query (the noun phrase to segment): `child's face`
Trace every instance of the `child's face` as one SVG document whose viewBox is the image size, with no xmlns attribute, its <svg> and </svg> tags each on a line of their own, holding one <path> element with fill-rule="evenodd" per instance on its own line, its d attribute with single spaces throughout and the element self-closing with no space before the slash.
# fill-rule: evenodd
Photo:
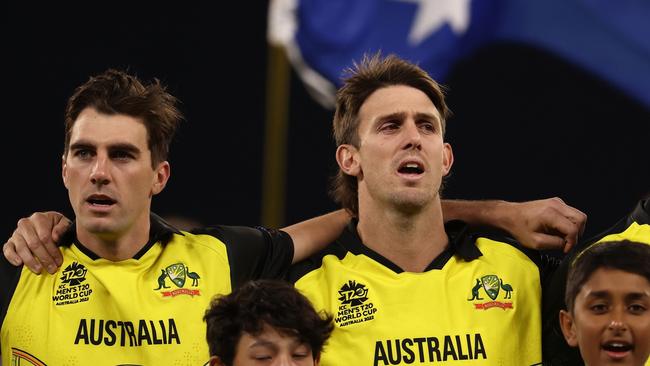
<svg viewBox="0 0 650 366">
<path fill-rule="evenodd" d="M 233 362 L 233 366 L 256 366 L 260 365 L 269 366 L 311 366 L 318 365 L 318 360 L 314 360 L 313 354 L 310 346 L 300 341 L 295 337 L 279 333 L 275 328 L 265 325 L 261 333 L 257 335 L 252 335 L 248 333 L 243 333 L 237 345 L 235 355 Z"/>
<path fill-rule="evenodd" d="M 562 311 L 560 315 L 561 326 L 567 343 L 572 346 L 579 346 L 582 357 L 587 366 L 614 365 L 643 366 L 650 353 L 650 281 L 639 275 L 615 269 L 601 268 L 596 270 L 582 287 L 575 300 L 573 314 Z"/>
</svg>

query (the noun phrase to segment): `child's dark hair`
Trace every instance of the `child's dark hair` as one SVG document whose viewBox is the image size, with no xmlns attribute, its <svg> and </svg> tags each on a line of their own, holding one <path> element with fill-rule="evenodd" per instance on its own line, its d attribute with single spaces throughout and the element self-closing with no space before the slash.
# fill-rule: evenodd
<svg viewBox="0 0 650 366">
<path fill-rule="evenodd" d="M 623 240 L 597 243 L 586 249 L 578 255 L 571 267 L 568 274 L 565 296 L 565 301 L 568 311 L 573 312 L 575 300 L 585 282 L 587 282 L 593 273 L 600 268 L 615 269 L 639 275 L 645 278 L 650 282 L 650 245 L 642 243 Z"/>
<path fill-rule="evenodd" d="M 332 317 L 319 315 L 314 309 L 310 301 L 290 284 L 282 281 L 260 280 L 248 282 L 228 295 L 216 297 L 212 302 L 204 317 L 207 324 L 207 339 L 211 356 L 217 356 L 226 365 L 232 365 L 237 345 L 244 332 L 254 335 L 260 334 L 266 324 L 282 334 L 295 337 L 310 346 L 315 359 L 319 357 L 325 343 L 333 330 Z"/>
</svg>

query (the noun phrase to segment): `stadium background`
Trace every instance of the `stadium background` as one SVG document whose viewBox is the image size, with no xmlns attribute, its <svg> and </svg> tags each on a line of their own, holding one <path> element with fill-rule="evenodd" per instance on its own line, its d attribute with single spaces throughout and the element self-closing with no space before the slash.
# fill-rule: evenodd
<svg viewBox="0 0 650 366">
<path fill-rule="evenodd" d="M 186 119 L 171 149 L 172 177 L 165 191 L 154 200 L 154 211 L 165 216 L 178 215 L 204 223 L 249 225 L 290 223 L 337 208 L 327 195 L 329 177 L 335 172 L 334 147 L 330 132 L 332 111 L 322 107 L 311 98 L 299 77 L 292 71 L 289 84 L 286 173 L 279 172 L 284 179 L 285 198 L 277 197 L 284 209 L 262 220 L 262 211 L 269 201 L 264 195 L 264 152 L 269 48 L 266 41 L 267 3 L 260 1 L 200 5 L 186 3 L 119 6 L 111 3 L 72 5 L 5 4 L 3 14 L 3 133 L 2 233 L 9 237 L 17 219 L 34 211 L 53 209 L 72 214 L 59 173 L 63 138 L 63 111 L 67 97 L 91 75 L 111 67 L 127 69 L 144 79 L 159 77 L 180 100 Z M 479 48 L 453 66 L 445 82 L 454 116 L 448 123 L 448 139 L 454 147 L 456 161 L 444 195 L 451 198 L 527 200 L 557 195 L 589 215 L 587 236 L 606 228 L 633 207 L 636 201 L 650 192 L 650 108 L 592 73 L 543 49 L 530 45 L 500 43 Z"/>
</svg>

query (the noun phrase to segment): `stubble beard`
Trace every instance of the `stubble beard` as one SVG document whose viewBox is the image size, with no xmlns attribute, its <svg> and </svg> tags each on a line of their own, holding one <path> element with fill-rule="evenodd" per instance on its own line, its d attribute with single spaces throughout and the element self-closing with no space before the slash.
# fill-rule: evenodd
<svg viewBox="0 0 650 366">
<path fill-rule="evenodd" d="M 416 215 L 425 210 L 428 206 L 432 204 L 437 194 L 438 193 L 420 191 L 416 192 L 410 192 L 394 192 L 389 199 L 391 204 L 396 210 L 396 211 L 408 216 Z"/>
</svg>

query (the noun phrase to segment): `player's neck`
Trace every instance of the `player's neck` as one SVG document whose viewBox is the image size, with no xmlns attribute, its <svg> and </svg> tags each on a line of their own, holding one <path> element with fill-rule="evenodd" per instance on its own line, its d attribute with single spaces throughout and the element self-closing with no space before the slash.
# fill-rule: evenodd
<svg viewBox="0 0 650 366">
<path fill-rule="evenodd" d="M 365 245 L 397 265 L 405 271 L 414 272 L 422 272 L 439 255 L 444 251 L 448 244 L 448 238 L 444 229 L 441 207 L 439 203 L 434 202 L 430 205 L 417 213 L 406 213 L 381 207 L 375 207 L 371 204 L 359 206 L 359 222 L 357 229 L 361 239 Z"/>
<path fill-rule="evenodd" d="M 149 242 L 150 222 L 149 214 L 143 216 L 133 223 L 129 229 L 119 233 L 93 233 L 88 231 L 77 225 L 77 238 L 80 243 L 97 255 L 102 258 L 114 261 L 121 261 L 131 258 L 143 248 Z"/>
</svg>

